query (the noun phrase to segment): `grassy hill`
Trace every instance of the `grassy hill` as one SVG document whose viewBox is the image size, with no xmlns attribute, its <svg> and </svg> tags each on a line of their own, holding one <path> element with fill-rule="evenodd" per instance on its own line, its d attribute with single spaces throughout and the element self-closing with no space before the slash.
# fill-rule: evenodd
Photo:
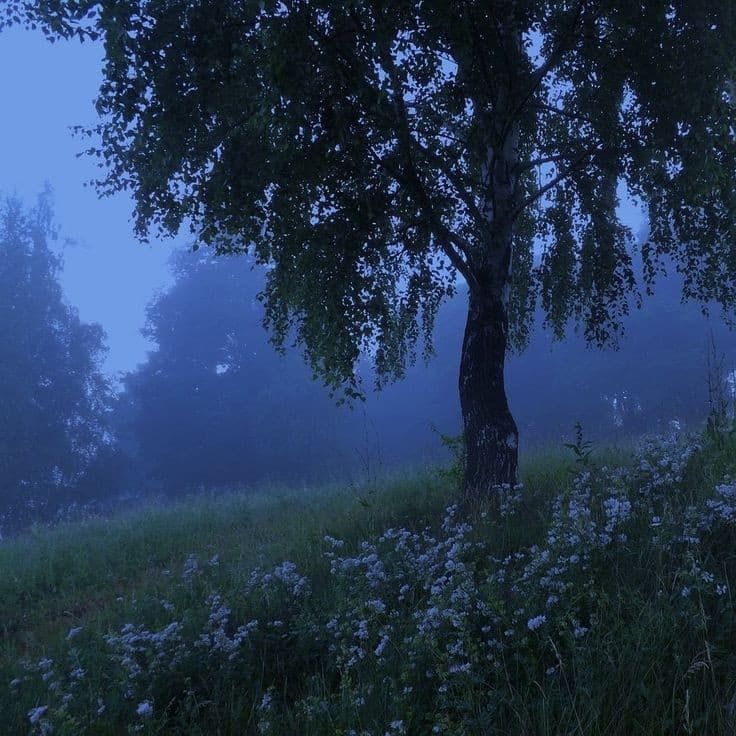
<svg viewBox="0 0 736 736">
<path fill-rule="evenodd" d="M 466 513 L 453 505 L 452 475 L 432 473 L 364 487 L 198 499 L 35 532 L 0 544 L 0 722 L 9 734 L 354 734 L 701 734 L 736 733 L 736 623 L 732 585 L 736 571 L 736 441 L 724 432 L 701 438 L 647 442 L 635 451 L 540 455 L 525 464 L 521 492 L 503 492 L 490 504 Z"/>
</svg>

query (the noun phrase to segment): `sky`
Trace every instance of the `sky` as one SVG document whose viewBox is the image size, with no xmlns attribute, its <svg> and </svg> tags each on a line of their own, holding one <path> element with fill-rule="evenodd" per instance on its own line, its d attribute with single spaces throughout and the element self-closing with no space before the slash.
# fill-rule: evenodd
<svg viewBox="0 0 736 736">
<path fill-rule="evenodd" d="M 84 185 L 100 173 L 93 158 L 78 155 L 86 143 L 72 135 L 70 126 L 95 124 L 94 100 L 101 80 L 102 44 L 67 42 L 49 44 L 40 33 L 13 28 L 0 34 L 0 98 L 4 110 L 0 118 L 0 195 L 17 194 L 30 206 L 47 181 L 54 190 L 55 212 L 62 236 L 75 242 L 63 244 L 64 269 L 61 280 L 69 302 L 77 308 L 83 321 L 101 323 L 108 336 L 109 353 L 103 368 L 112 375 L 135 368 L 151 347 L 139 332 L 145 321 L 145 306 L 152 296 L 169 282 L 166 261 L 174 245 L 184 246 L 186 241 L 153 241 L 147 246 L 135 240 L 131 221 L 132 201 L 124 193 L 100 200 L 93 187 Z"/>
</svg>

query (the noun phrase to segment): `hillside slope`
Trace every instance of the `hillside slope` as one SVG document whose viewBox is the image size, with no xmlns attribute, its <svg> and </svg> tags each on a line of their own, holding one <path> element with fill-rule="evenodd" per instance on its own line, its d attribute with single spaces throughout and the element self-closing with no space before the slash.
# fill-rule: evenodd
<svg viewBox="0 0 736 736">
<path fill-rule="evenodd" d="M 736 572 L 736 488 L 729 476 L 736 466 L 736 442 L 725 432 L 706 437 L 647 441 L 634 453 L 601 453 L 538 457 L 525 467 L 522 491 L 501 493 L 495 503 L 467 514 L 454 506 L 450 475 L 393 480 L 384 486 L 206 499 L 43 531 L 0 545 L 0 618 L 2 625 L 0 720 L 12 734 L 373 734 L 732 734 L 736 712 L 736 622 L 731 584 Z"/>
</svg>

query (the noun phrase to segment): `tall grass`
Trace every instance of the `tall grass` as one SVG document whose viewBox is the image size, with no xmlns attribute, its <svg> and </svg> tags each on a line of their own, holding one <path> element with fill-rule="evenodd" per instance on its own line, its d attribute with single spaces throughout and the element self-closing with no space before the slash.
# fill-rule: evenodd
<svg viewBox="0 0 736 736">
<path fill-rule="evenodd" d="M 640 448 L 578 453 L 541 452 L 523 465 L 524 488 L 495 492 L 492 502 L 466 513 L 453 505 L 452 473 L 432 473 L 359 487 L 201 498 L 33 533 L 0 545 L 0 620 L 3 626 L 0 678 L 0 720 L 10 733 L 101 734 L 475 734 L 721 734 L 736 732 L 736 622 L 731 585 L 736 571 L 736 488 L 729 479 L 736 471 L 736 441 L 728 432 L 698 440 L 646 442 Z"/>
</svg>

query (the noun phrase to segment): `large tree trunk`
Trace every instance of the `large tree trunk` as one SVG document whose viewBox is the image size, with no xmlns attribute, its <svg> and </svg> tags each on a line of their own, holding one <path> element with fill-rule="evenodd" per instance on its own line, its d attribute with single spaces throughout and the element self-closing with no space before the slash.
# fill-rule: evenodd
<svg viewBox="0 0 736 736">
<path fill-rule="evenodd" d="M 525 56 L 519 25 L 514 17 L 515 7 L 513 1 L 508 8 L 510 15 L 498 28 L 507 55 L 508 77 L 500 79 L 490 104 L 478 104 L 478 123 L 485 139 L 485 149 L 479 166 L 484 195 L 480 210 L 484 223 L 478 241 L 479 248 L 470 260 L 469 306 L 461 359 L 459 388 L 466 446 L 466 462 L 463 495 L 466 503 L 473 504 L 491 496 L 498 486 L 517 484 L 518 431 L 507 401 L 504 378 L 505 361 L 509 336 L 509 315 L 508 310 L 514 225 L 519 209 L 519 194 L 517 187 L 520 131 L 515 94 L 522 88 L 516 73 L 524 68 Z"/>
<path fill-rule="evenodd" d="M 488 227 L 480 239 L 481 246 L 473 263 L 472 282 L 469 286 L 469 306 L 461 359 L 459 388 L 466 446 L 466 465 L 463 491 L 466 502 L 472 504 L 492 495 L 494 487 L 517 484 L 518 446 L 518 431 L 508 405 L 505 389 L 504 372 L 509 336 L 509 317 L 508 308 L 511 274 L 514 216 L 517 200 L 515 169 L 518 161 L 518 125 L 511 125 L 505 134 L 495 130 L 496 145 L 489 145 L 482 173 L 487 193 L 482 209 Z"/>
<path fill-rule="evenodd" d="M 475 503 L 491 496 L 495 487 L 506 484 L 513 486 L 517 481 L 518 447 L 518 431 L 507 401 L 504 378 L 504 369 L 508 339 L 508 321 L 507 304 L 503 294 L 490 289 L 484 293 L 470 292 L 468 314 L 463 343 L 460 370 L 459 388 L 466 446 L 466 463 L 464 485 L 465 502 Z"/>
</svg>

